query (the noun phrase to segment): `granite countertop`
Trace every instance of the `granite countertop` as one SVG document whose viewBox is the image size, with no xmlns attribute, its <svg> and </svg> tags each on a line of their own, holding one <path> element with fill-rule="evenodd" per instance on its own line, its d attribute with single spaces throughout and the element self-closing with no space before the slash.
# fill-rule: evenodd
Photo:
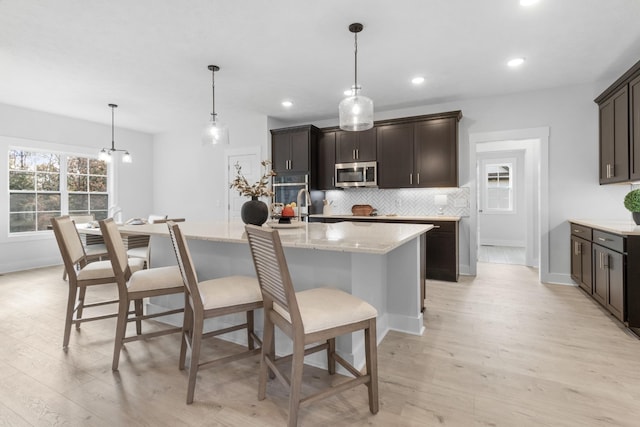
<svg viewBox="0 0 640 427">
<path fill-rule="evenodd" d="M 362 216 L 358 216 L 350 214 L 335 214 L 331 215 L 313 214 L 308 216 L 311 218 L 334 219 L 359 219 L 378 220 L 387 222 L 392 221 L 418 221 L 422 222 L 435 221 L 460 221 L 461 217 L 459 216 L 412 216 L 390 215 Z"/>
<path fill-rule="evenodd" d="M 640 235 L 640 226 L 636 225 L 632 220 L 605 220 L 583 219 L 570 219 L 569 222 L 600 230 L 620 235 Z"/>
<path fill-rule="evenodd" d="M 293 226 L 279 229 L 280 238 L 284 247 L 290 247 L 345 252 L 352 252 L 378 254 L 385 254 L 431 229 L 433 225 L 416 224 L 370 223 L 344 222 L 331 224 L 317 223 L 298 223 L 294 222 Z M 189 239 L 196 239 L 216 242 L 247 243 L 244 224 L 239 221 L 188 221 L 179 223 L 182 232 Z M 120 232 L 124 234 L 140 234 L 168 236 L 168 229 L 166 224 L 146 224 L 144 225 L 128 225 L 119 227 Z M 269 221 L 264 227 L 275 223 Z"/>
</svg>

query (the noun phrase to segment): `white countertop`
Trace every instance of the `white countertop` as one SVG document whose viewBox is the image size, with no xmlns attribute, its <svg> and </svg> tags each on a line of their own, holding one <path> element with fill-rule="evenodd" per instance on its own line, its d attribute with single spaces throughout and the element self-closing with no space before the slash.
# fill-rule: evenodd
<svg viewBox="0 0 640 427">
<path fill-rule="evenodd" d="M 296 247 L 301 248 L 345 252 L 353 252 L 379 254 L 385 254 L 433 228 L 430 224 L 407 224 L 347 222 L 330 224 L 318 223 L 305 223 L 297 228 L 278 229 L 284 247 Z M 241 221 L 187 221 L 178 223 L 184 235 L 188 238 L 218 242 L 247 243 L 244 226 Z M 157 235 L 168 236 L 168 229 L 166 224 L 147 224 L 119 226 L 120 233 Z"/>
<path fill-rule="evenodd" d="M 625 221 L 621 220 L 603 220 L 581 219 L 570 219 L 569 222 L 600 230 L 609 232 L 620 235 L 640 235 L 640 226 L 636 225 L 632 220 Z"/>
<path fill-rule="evenodd" d="M 386 222 L 393 221 L 418 221 L 422 222 L 435 221 L 453 221 L 458 222 L 462 218 L 459 216 L 411 216 L 389 215 L 363 216 L 358 216 L 350 214 L 337 214 L 333 215 L 313 214 L 308 216 L 311 218 L 333 219 L 359 219 L 378 220 Z"/>
</svg>

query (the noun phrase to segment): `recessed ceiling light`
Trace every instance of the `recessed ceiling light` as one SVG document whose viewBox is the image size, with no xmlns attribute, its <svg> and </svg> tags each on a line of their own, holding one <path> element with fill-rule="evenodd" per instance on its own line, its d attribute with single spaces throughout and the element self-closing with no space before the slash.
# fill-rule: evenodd
<svg viewBox="0 0 640 427">
<path fill-rule="evenodd" d="M 517 67 L 521 65 L 525 62 L 525 58 L 521 57 L 517 57 L 519 58 L 514 58 L 508 61 L 507 64 L 510 67 Z"/>
<path fill-rule="evenodd" d="M 424 77 L 416 77 L 411 80 L 411 81 L 414 85 L 418 85 L 424 83 L 425 79 Z"/>
<path fill-rule="evenodd" d="M 281 103 L 282 105 L 283 106 L 287 108 L 291 107 L 293 104 L 293 102 L 289 100 L 286 100 Z"/>
<path fill-rule="evenodd" d="M 523 6 L 530 6 L 536 3 L 538 3 L 539 0 L 520 0 L 520 5 Z"/>
</svg>

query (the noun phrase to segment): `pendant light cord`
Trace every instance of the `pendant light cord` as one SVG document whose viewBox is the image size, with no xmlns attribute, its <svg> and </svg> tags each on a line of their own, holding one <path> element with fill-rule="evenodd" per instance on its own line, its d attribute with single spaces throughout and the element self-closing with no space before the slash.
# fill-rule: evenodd
<svg viewBox="0 0 640 427">
<path fill-rule="evenodd" d="M 355 74 L 354 80 L 355 84 L 354 87 L 353 96 L 357 96 L 358 91 L 357 74 L 357 58 L 358 50 L 357 37 L 357 33 L 358 32 L 354 33 L 355 43 L 354 41 L 355 48 L 355 52 L 354 56 L 355 62 L 355 68 L 354 66 Z"/>
<path fill-rule="evenodd" d="M 215 73 L 215 69 L 212 68 L 212 118 L 215 122 L 215 115 L 216 117 L 215 108 L 215 77 L 214 79 Z"/>
<path fill-rule="evenodd" d="M 112 133 L 112 140 L 111 151 L 115 151 L 114 132 L 114 109 L 116 106 L 115 104 L 111 104 L 110 106 L 112 110 L 112 123 L 111 127 Z"/>
</svg>

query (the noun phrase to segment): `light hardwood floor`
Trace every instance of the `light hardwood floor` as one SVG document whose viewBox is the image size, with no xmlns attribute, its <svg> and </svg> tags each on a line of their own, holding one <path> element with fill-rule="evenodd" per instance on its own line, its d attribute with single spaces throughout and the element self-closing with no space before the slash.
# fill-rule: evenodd
<svg viewBox="0 0 640 427">
<path fill-rule="evenodd" d="M 301 409 L 300 424 L 306 426 L 640 426 L 640 342 L 576 287 L 538 284 L 536 271 L 522 266 L 479 264 L 477 278 L 462 277 L 459 283 L 429 281 L 427 285 L 426 333 L 419 337 L 390 332 L 379 346 L 381 412 L 374 416 L 368 412 L 366 388 L 358 388 Z M 121 357 L 119 373 L 110 371 L 115 320 L 84 324 L 80 332 L 73 330 L 68 353 L 61 350 L 66 286 L 57 267 L 0 275 L 0 426 L 59 425 L 82 426 L 278 426 L 286 424 L 287 395 L 275 380 L 270 382 L 267 400 L 257 401 L 257 358 L 199 372 L 194 405 L 185 405 L 187 373 L 177 369 L 179 335 L 160 337 L 144 342 L 128 343 Z M 330 380 L 324 371 L 308 367 L 305 373 L 308 390 Z M 235 345 L 217 340 L 202 351 L 229 351 Z M 101 295 L 113 292 L 104 286 Z"/>
</svg>

